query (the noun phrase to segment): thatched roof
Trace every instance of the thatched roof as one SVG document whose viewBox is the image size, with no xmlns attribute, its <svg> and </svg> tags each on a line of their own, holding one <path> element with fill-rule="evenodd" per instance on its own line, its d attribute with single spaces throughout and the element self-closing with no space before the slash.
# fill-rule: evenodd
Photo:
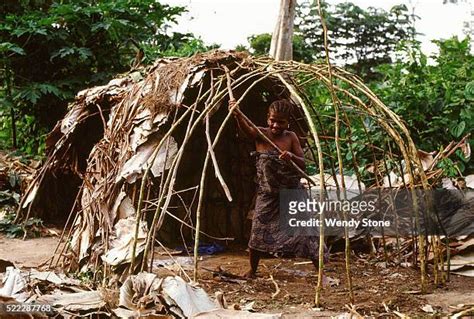
<svg viewBox="0 0 474 319">
<path fill-rule="evenodd" d="M 71 267 L 92 263 L 105 262 L 108 266 L 119 267 L 135 263 L 135 258 L 147 258 L 153 250 L 155 233 L 163 242 L 192 237 L 196 227 L 210 238 L 232 237 L 244 241 L 248 232 L 247 213 L 252 207 L 254 168 L 249 153 L 253 145 L 240 136 L 227 108 L 228 96 L 226 68 L 230 70 L 232 91 L 239 100 L 240 108 L 254 123 L 264 125 L 268 105 L 275 99 L 290 98 L 296 106 L 290 125 L 301 138 L 307 152 L 307 158 L 317 164 L 323 181 L 323 158 L 334 152 L 334 145 L 320 140 L 325 130 L 315 118 L 317 107 L 310 104 L 304 92 L 305 84 L 315 80 L 334 93 L 334 112 L 341 114 L 341 126 L 350 127 L 350 118 L 369 117 L 399 145 L 399 153 L 421 182 L 425 180 L 415 149 L 407 130 L 398 117 L 381 103 L 373 93 L 355 76 L 337 68 L 329 70 L 327 65 L 308 65 L 292 62 L 276 62 L 267 58 L 255 58 L 242 53 L 214 51 L 183 59 L 161 59 L 149 68 L 133 72 L 111 81 L 106 85 L 85 90 L 79 93 L 64 119 L 58 123 L 48 138 L 48 158 L 20 205 L 20 219 L 32 215 L 57 218 L 66 217 L 66 209 L 71 212 L 67 222 L 72 226 L 66 258 Z M 341 159 L 335 156 L 332 160 L 336 163 Z M 413 183 L 416 176 L 410 176 Z"/>
</svg>

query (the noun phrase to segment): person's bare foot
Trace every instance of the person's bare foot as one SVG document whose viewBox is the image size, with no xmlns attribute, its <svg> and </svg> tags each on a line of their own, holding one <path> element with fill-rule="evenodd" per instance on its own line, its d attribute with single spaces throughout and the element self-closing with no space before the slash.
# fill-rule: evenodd
<svg viewBox="0 0 474 319">
<path fill-rule="evenodd" d="M 242 275 L 242 277 L 246 278 L 247 279 L 253 279 L 257 278 L 256 273 L 250 269 L 251 270 L 249 270 Z"/>
</svg>

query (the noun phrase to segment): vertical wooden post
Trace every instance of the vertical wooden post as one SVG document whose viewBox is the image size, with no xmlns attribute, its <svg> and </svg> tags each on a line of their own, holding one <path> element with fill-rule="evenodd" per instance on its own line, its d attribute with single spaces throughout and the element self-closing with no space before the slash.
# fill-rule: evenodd
<svg viewBox="0 0 474 319">
<path fill-rule="evenodd" d="M 294 21 L 296 6 L 296 0 L 281 0 L 280 9 L 272 38 L 270 49 L 270 56 L 279 61 L 292 60 L 293 56 L 292 38 L 293 38 Z"/>
</svg>

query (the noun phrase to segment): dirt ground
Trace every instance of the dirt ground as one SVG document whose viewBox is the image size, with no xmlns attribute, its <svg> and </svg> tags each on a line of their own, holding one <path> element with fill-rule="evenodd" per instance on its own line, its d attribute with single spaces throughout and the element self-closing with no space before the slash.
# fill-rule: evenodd
<svg viewBox="0 0 474 319">
<path fill-rule="evenodd" d="M 55 249 L 59 239 L 56 237 L 46 237 L 27 239 L 24 240 L 16 238 L 8 238 L 3 234 L 0 233 L 0 259 L 9 261 L 18 267 L 25 268 L 36 268 L 46 263 L 51 257 Z"/>
<path fill-rule="evenodd" d="M 236 278 L 228 282 L 211 271 L 220 269 L 233 274 L 242 274 L 248 267 L 247 253 L 241 246 L 220 254 L 202 257 L 199 270 L 201 286 L 212 296 L 217 292 L 223 292 L 228 305 L 235 304 L 242 308 L 251 308 L 257 312 L 282 313 L 288 318 L 315 318 L 336 316 L 349 311 L 345 306 L 349 303 L 343 255 L 341 253 L 331 254 L 329 263 L 325 267 L 325 286 L 321 295 L 322 309 L 315 308 L 313 303 L 317 279 L 314 267 L 302 259 L 288 259 L 266 258 L 261 261 L 257 279 L 245 281 Z M 423 310 L 431 310 L 425 305 L 430 305 L 437 314 L 446 314 L 455 312 L 463 304 L 474 304 L 474 278 L 451 275 L 451 281 L 444 287 L 435 287 L 431 283 L 427 294 L 423 295 L 419 294 L 419 273 L 416 269 L 390 265 L 362 256 L 355 256 L 352 261 L 352 275 L 356 310 L 360 315 L 380 317 L 394 317 L 393 311 L 417 317 L 434 315 Z M 7 260 L 22 268 L 37 267 L 49 259 L 57 244 L 58 237 L 45 237 L 25 240 L 8 238 L 0 234 L 0 259 Z M 177 265 L 169 261 L 169 256 L 159 256 L 154 271 L 162 275 L 172 274 Z M 188 273 L 192 275 L 192 259 L 186 256 L 174 256 Z M 280 292 L 274 296 L 277 284 Z"/>
<path fill-rule="evenodd" d="M 325 287 L 321 294 L 322 309 L 314 309 L 314 300 L 317 274 L 312 264 L 297 264 L 306 261 L 301 259 L 266 259 L 262 260 L 257 279 L 238 284 L 225 282 L 213 277 L 212 273 L 202 268 L 215 269 L 219 266 L 229 272 L 240 273 L 248 267 L 247 253 L 243 250 L 205 258 L 201 263 L 202 284 L 208 292 L 223 291 L 229 305 L 235 303 L 240 305 L 255 301 L 253 308 L 258 311 L 271 312 L 282 312 L 288 314 L 298 314 L 310 318 L 333 316 L 348 311 L 345 306 L 349 303 L 348 290 L 346 285 L 345 264 L 343 254 L 333 254 L 325 268 Z M 474 278 L 451 275 L 451 281 L 444 287 L 437 288 L 431 283 L 426 296 L 419 293 L 419 270 L 397 266 L 387 266 L 383 263 L 356 257 L 352 263 L 352 276 L 355 304 L 358 313 L 367 316 L 380 316 L 387 315 L 395 310 L 403 314 L 418 316 L 428 316 L 429 314 L 421 309 L 426 305 L 431 305 L 434 311 L 441 313 L 452 313 L 461 304 L 474 304 Z M 276 290 L 275 284 L 270 279 L 271 274 L 280 289 L 279 294 L 272 298 Z"/>
</svg>

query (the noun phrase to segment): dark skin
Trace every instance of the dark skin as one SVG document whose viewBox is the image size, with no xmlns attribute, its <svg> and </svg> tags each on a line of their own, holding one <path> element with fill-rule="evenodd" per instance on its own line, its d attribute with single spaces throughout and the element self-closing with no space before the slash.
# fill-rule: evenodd
<svg viewBox="0 0 474 319">
<path fill-rule="evenodd" d="M 292 161 L 296 164 L 303 170 L 305 169 L 304 153 L 298 138 L 294 132 L 287 130 L 289 126 L 289 120 L 285 115 L 276 112 L 270 111 L 267 116 L 267 123 L 268 127 L 257 127 L 264 134 L 275 144 L 282 150 L 279 158 L 288 162 Z M 256 149 L 257 152 L 263 152 L 274 149 L 272 145 L 259 136 L 257 130 L 246 121 L 238 112 L 233 112 L 234 116 L 237 121 L 240 128 L 249 138 L 255 141 Z M 260 259 L 265 253 L 250 248 L 249 258 L 250 260 L 250 269 L 243 275 L 248 278 L 255 278 Z M 235 106 L 236 100 L 229 100 L 229 109 Z M 317 260 L 312 260 L 316 268 L 317 266 Z"/>
<path fill-rule="evenodd" d="M 294 161 L 301 169 L 305 170 L 304 153 L 298 138 L 294 132 L 287 130 L 289 125 L 288 119 L 285 115 L 270 111 L 267 116 L 267 121 L 268 127 L 258 127 L 258 129 L 283 151 L 279 157 L 287 162 Z M 259 137 L 256 129 L 247 123 L 243 117 L 238 113 L 234 111 L 234 115 L 242 131 L 251 139 L 255 141 L 256 149 L 257 152 L 264 152 L 273 149 L 273 146 L 266 142 L 263 138 Z M 229 108 L 232 108 L 235 104 L 235 100 L 231 100 L 229 103 Z"/>
</svg>

